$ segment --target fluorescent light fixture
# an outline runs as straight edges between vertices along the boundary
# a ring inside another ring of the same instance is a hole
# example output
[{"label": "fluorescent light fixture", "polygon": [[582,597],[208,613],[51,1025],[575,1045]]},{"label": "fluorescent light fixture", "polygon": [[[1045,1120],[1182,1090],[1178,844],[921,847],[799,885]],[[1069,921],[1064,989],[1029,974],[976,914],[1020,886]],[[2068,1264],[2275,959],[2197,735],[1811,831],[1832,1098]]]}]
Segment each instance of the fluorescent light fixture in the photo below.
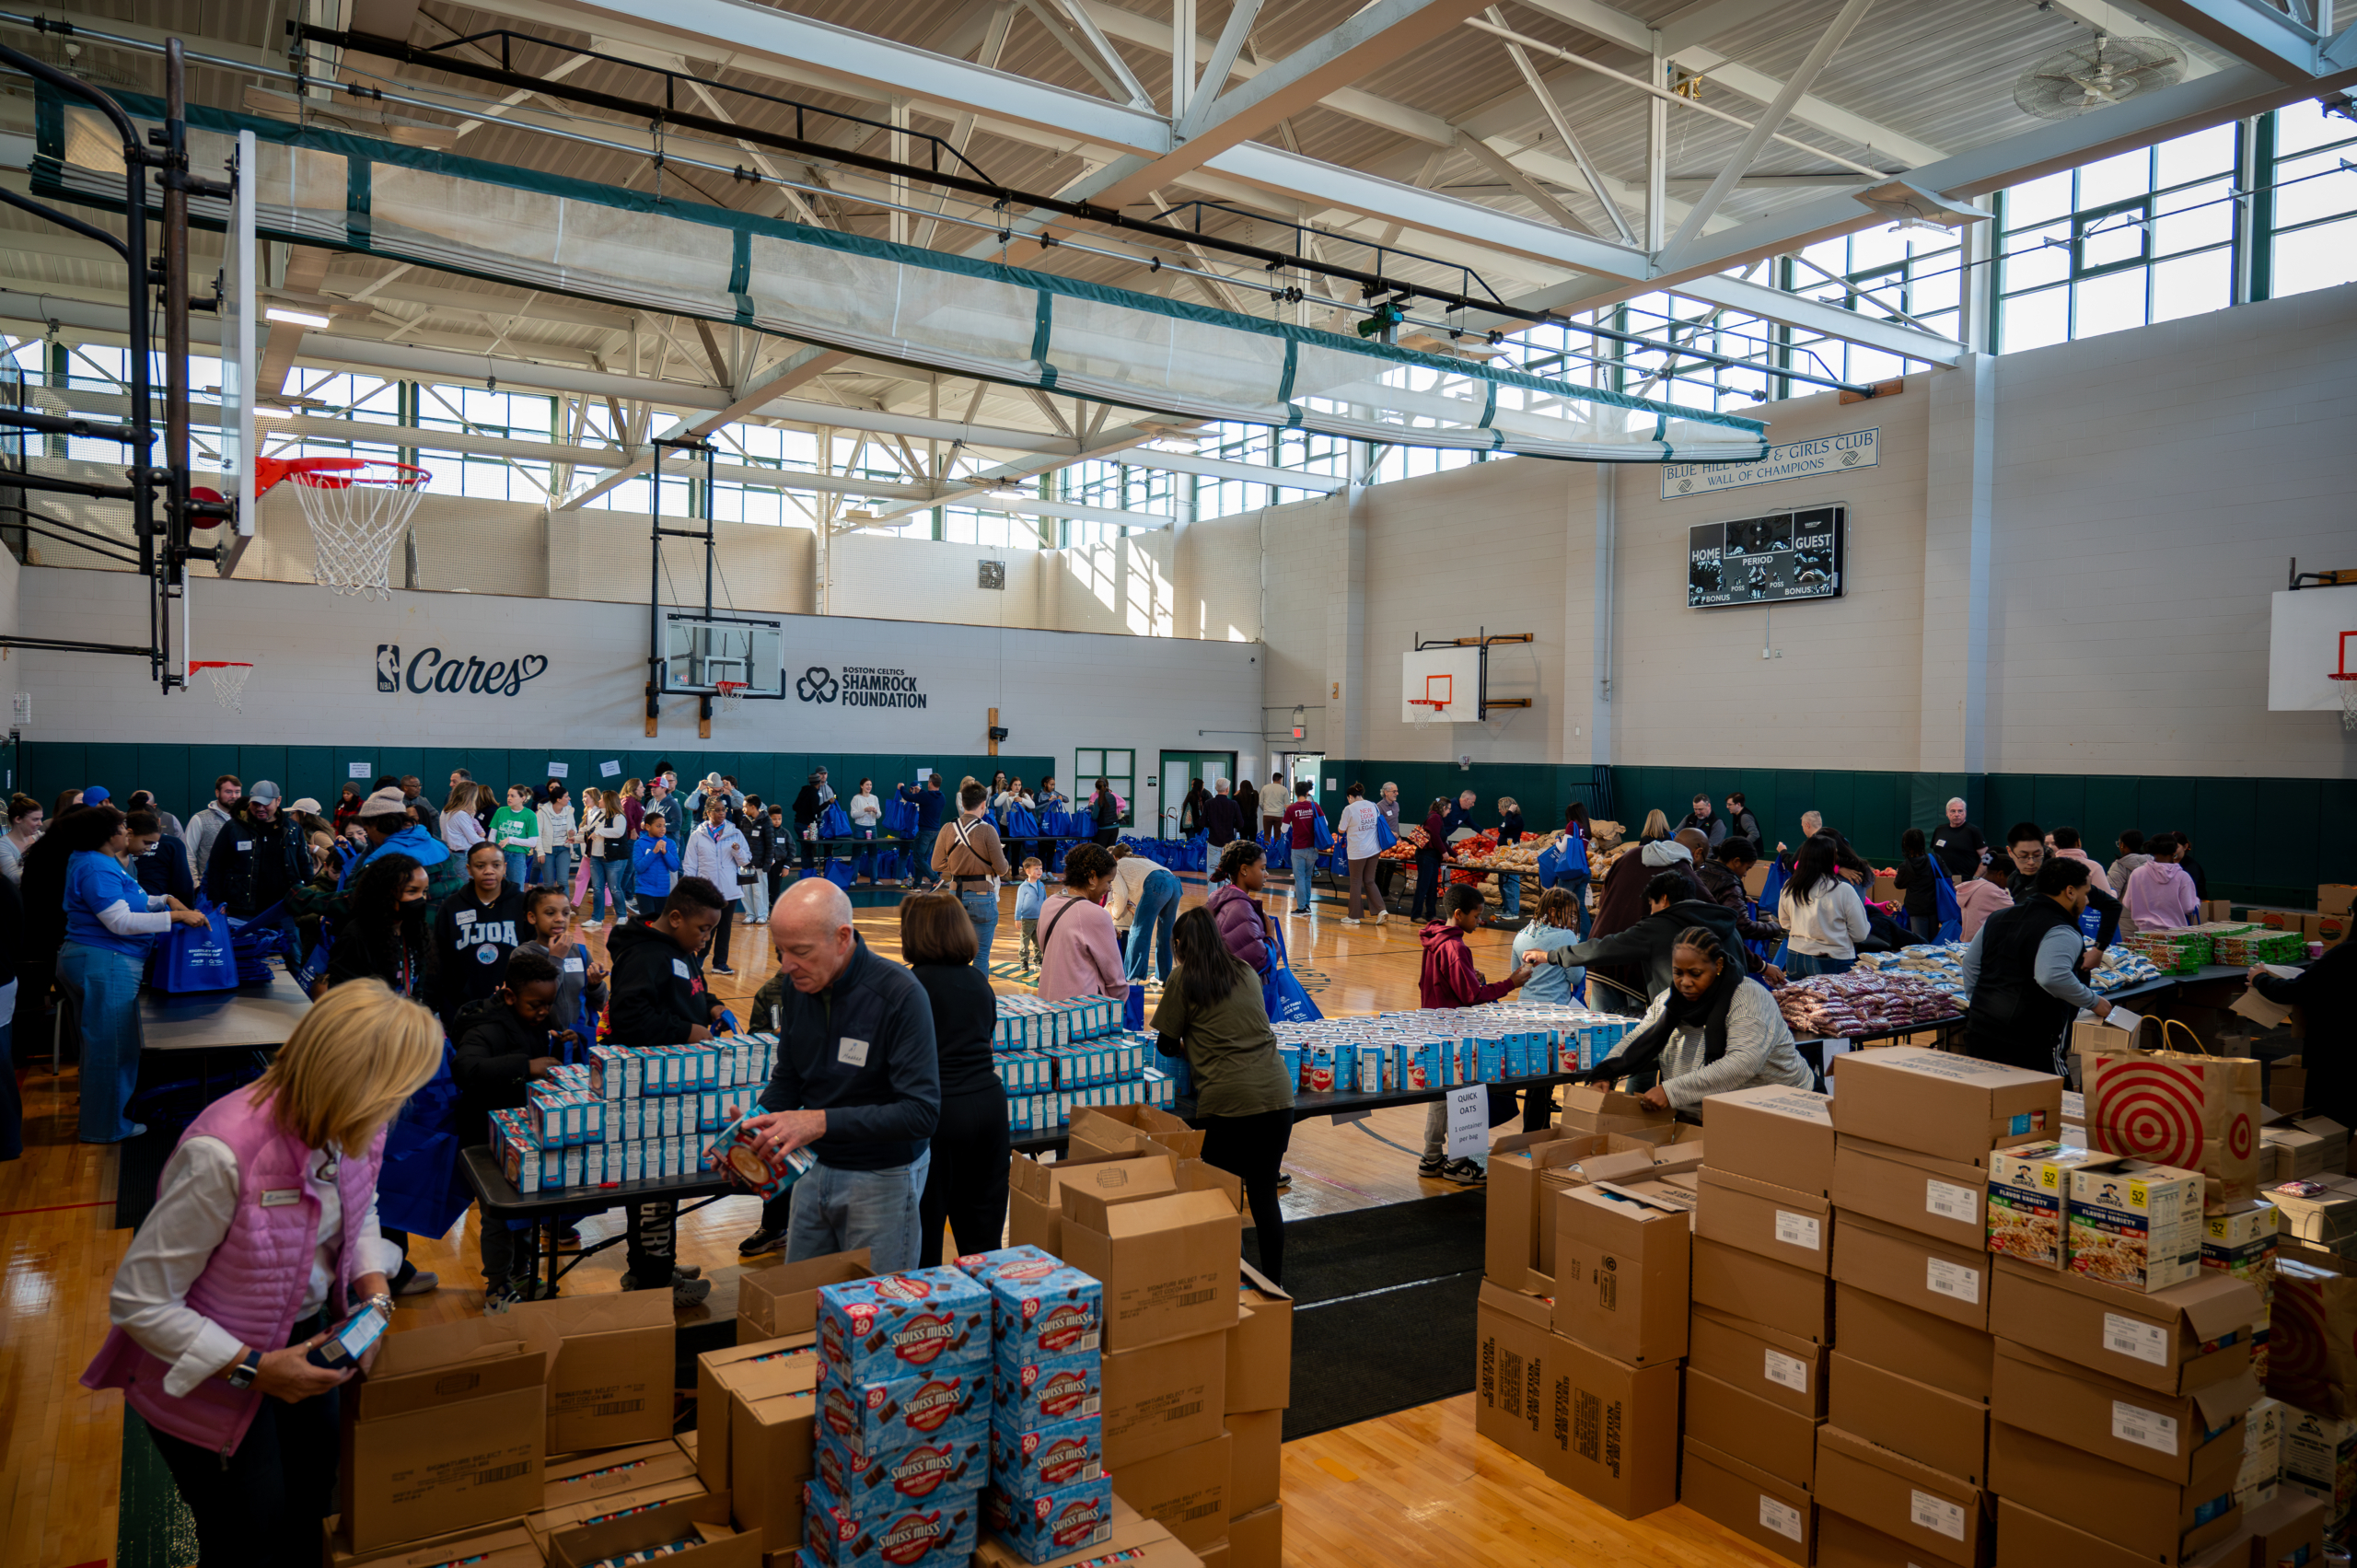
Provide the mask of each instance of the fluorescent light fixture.
[{"label": "fluorescent light fixture", "polygon": [[1021,490],[1012,487],[1004,486],[993,488],[984,493],[988,498],[1002,502],[1011,502],[1036,499]]},{"label": "fluorescent light fixture", "polygon": [[331,324],[329,316],[285,308],[271,307],[266,308],[264,313],[267,319],[308,329],[320,330],[328,328]]}]

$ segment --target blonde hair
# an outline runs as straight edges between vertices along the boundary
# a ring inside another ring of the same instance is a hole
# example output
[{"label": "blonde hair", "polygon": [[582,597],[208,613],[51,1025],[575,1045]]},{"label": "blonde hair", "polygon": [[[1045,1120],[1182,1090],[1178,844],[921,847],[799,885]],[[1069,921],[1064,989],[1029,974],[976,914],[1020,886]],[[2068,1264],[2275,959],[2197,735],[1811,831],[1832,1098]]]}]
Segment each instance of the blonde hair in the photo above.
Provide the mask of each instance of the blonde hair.
[{"label": "blonde hair", "polygon": [[645,786],[642,779],[634,777],[625,779],[621,790],[621,796],[626,798],[637,798],[644,796]]},{"label": "blonde hair", "polygon": [[1666,813],[1656,808],[1650,811],[1644,820],[1640,836],[1641,842],[1650,842],[1666,838],[1670,835]]},{"label": "blonde hair", "polygon": [[1498,802],[1498,807],[1503,812],[1512,812],[1520,810],[1518,803],[1513,796],[1501,796]]},{"label": "blonde hair", "polygon": [[333,1144],[348,1154],[365,1152],[377,1132],[440,1067],[442,1029],[431,1010],[398,996],[379,980],[349,981],[330,992],[307,1012],[251,1092],[257,1104],[274,1097],[273,1116],[278,1124],[314,1149]]}]

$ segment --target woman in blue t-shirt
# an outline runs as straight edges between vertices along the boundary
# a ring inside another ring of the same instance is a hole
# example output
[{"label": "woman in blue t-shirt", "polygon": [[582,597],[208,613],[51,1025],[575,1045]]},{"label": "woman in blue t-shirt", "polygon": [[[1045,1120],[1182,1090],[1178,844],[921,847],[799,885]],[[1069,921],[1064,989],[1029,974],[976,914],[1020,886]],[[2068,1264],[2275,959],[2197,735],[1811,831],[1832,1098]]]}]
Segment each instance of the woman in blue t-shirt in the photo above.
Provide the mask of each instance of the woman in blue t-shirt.
[{"label": "woman in blue t-shirt", "polygon": [[123,813],[104,805],[75,813],[53,830],[72,833],[64,891],[65,937],[59,958],[59,975],[78,1000],[83,1035],[78,1135],[84,1143],[116,1144],[146,1130],[125,1120],[124,1110],[136,1085],[140,1040],[136,1005],[145,966],[156,935],[174,923],[204,924],[208,919],[171,896],[149,894],[130,865],[132,837]]}]

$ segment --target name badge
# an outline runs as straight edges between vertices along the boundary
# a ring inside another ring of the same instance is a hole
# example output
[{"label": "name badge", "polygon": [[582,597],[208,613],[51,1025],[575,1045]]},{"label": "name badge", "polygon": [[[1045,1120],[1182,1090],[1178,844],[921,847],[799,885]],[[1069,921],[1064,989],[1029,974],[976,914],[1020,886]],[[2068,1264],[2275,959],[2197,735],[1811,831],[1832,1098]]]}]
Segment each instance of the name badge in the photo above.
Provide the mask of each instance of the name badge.
[{"label": "name badge", "polygon": [[586,973],[584,960],[577,956],[565,958],[563,962],[563,971],[569,973]]},{"label": "name badge", "polygon": [[779,1003],[772,1005],[772,1028],[773,1032],[783,1032],[783,1004]]},{"label": "name badge", "polygon": [[689,963],[683,958],[673,958],[672,963],[672,971],[677,978],[683,980],[692,979]]},{"label": "name badge", "polygon": [[236,842],[236,850],[240,853],[250,853],[252,848],[252,842],[249,840]]},{"label": "name badge", "polygon": [[866,1064],[870,1045],[869,1041],[844,1037],[839,1042],[839,1063],[857,1068],[863,1068]]},{"label": "name badge", "polygon": [[264,1208],[295,1204],[300,1202],[301,1195],[298,1190],[286,1189],[283,1190],[265,1190],[261,1196],[261,1203]]},{"label": "name badge", "polygon": [[456,923],[462,925],[472,923],[477,918],[477,912],[467,910],[454,911],[454,918]]}]

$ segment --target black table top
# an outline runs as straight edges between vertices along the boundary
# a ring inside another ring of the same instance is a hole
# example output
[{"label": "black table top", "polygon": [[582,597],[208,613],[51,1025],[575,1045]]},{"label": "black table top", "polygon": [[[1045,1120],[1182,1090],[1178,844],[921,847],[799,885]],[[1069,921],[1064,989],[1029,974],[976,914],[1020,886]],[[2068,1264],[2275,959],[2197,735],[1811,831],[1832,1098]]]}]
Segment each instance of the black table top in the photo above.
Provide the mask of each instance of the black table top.
[{"label": "black table top", "polygon": [[633,1180],[522,1194],[509,1182],[487,1146],[476,1146],[462,1150],[461,1172],[482,1203],[487,1219],[536,1219],[601,1211],[625,1203],[661,1199],[688,1199],[726,1195],[737,1190],[723,1176],[707,1170],[692,1177]]}]

